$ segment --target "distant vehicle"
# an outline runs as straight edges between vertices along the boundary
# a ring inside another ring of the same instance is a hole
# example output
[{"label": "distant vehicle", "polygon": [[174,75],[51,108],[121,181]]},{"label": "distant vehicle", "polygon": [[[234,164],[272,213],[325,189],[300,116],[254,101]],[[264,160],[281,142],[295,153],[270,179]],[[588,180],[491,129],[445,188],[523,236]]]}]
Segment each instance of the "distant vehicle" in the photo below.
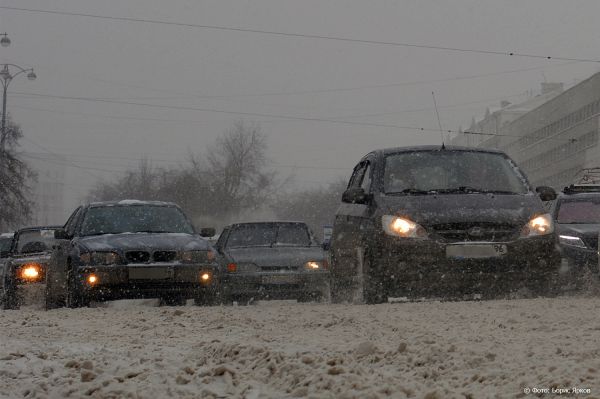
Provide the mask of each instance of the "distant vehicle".
[{"label": "distant vehicle", "polygon": [[55,230],[60,228],[60,226],[42,226],[40,227],[29,227],[18,230],[10,240],[11,243],[4,269],[2,281],[3,305],[4,309],[15,309],[19,307],[22,299],[19,288],[28,285],[45,283],[46,270],[55,241],[54,234]]},{"label": "distant vehicle", "polygon": [[[5,272],[5,264],[9,257],[10,253],[10,248],[12,244],[12,240],[15,233],[0,233],[0,282],[3,290],[3,284]],[[0,304],[3,300],[3,294],[0,294]]]},{"label": "distant vehicle", "polygon": [[568,277],[566,281],[575,284],[576,288],[582,288],[586,286],[597,284],[599,272],[598,263],[598,243],[600,231],[600,185],[577,185],[566,187],[553,204],[551,210],[555,222],[562,254],[561,274]]},{"label": "distant vehicle", "polygon": [[560,260],[552,216],[544,211],[541,199],[547,201],[557,198],[554,189],[547,187],[538,187],[535,194],[525,177],[508,157],[500,151],[457,147],[424,146],[380,150],[369,153],[355,167],[335,218],[331,248],[332,298],[333,302],[350,301],[363,301],[367,303],[387,302],[389,297],[419,298],[424,297],[450,298],[477,297],[492,297],[526,287],[535,293],[544,294],[551,288]]},{"label": "distant vehicle", "polygon": [[46,308],[52,308],[65,305],[69,307],[87,306],[92,301],[139,298],[160,298],[163,304],[183,305],[187,299],[194,298],[196,305],[213,303],[218,281],[218,266],[215,260],[215,254],[206,240],[200,237],[214,235],[214,229],[204,229],[198,235],[188,219],[180,208],[173,203],[126,200],[125,201],[92,203],[76,209],[63,228],[56,231],[55,236],[59,241],[47,271]]},{"label": "distant vehicle", "polygon": [[251,299],[297,299],[298,301],[329,300],[329,272],[323,249],[313,237],[307,225],[302,222],[260,222],[258,223],[239,223],[225,227],[215,247],[222,256],[223,282],[223,297],[225,302],[244,301]]}]

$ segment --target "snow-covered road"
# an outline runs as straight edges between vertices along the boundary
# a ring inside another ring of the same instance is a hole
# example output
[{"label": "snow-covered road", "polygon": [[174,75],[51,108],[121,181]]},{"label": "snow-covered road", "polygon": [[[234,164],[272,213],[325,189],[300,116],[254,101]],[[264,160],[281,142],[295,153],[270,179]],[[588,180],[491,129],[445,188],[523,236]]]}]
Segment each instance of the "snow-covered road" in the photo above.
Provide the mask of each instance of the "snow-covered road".
[{"label": "snow-covered road", "polygon": [[[73,397],[111,398],[158,398],[175,397],[198,398],[272,398],[295,397],[330,398],[428,398],[535,397],[524,393],[525,389],[579,388],[586,389],[576,397],[600,398],[600,298],[567,298],[477,302],[450,302],[402,303],[368,306],[305,304],[278,302],[236,307],[153,307],[139,303],[115,303],[108,307],[77,309],[0,311],[0,397],[52,398]],[[542,397],[556,397],[551,392]]]}]

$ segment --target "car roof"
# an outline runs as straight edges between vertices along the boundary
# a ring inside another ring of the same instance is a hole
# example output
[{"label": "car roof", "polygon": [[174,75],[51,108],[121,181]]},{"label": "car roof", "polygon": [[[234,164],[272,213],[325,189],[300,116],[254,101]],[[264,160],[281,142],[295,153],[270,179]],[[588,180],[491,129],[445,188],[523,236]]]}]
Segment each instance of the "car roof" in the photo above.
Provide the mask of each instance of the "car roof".
[{"label": "car roof", "polygon": [[493,149],[472,147],[456,146],[425,145],[421,146],[396,147],[380,149],[372,152],[381,153],[385,155],[389,154],[405,152],[422,151],[454,151],[477,152],[486,153],[501,154],[505,154],[504,152],[499,150]]},{"label": "car roof", "polygon": [[227,226],[225,227],[230,227],[243,225],[260,224],[300,224],[307,225],[307,223],[303,221],[260,221],[256,222],[244,222],[234,223]]},{"label": "car roof", "polygon": [[64,226],[56,225],[50,225],[46,226],[35,226],[25,227],[20,229],[15,233],[18,233],[28,231],[47,230],[54,230],[62,228]]},{"label": "car roof", "polygon": [[177,207],[177,204],[171,202],[157,201],[146,201],[131,199],[124,199],[126,200],[112,201],[106,201],[92,202],[87,205],[89,207],[99,207],[122,206],[131,206],[129,205],[137,206],[141,205],[158,206]]}]

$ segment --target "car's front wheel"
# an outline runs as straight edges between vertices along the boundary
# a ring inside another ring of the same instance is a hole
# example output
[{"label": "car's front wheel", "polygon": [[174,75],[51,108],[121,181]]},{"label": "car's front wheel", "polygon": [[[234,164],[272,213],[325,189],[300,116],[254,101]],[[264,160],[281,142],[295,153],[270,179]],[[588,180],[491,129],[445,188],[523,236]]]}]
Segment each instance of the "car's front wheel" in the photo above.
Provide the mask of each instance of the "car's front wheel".
[{"label": "car's front wheel", "polygon": [[78,286],[76,279],[75,272],[73,269],[68,269],[67,284],[66,307],[72,308],[89,307],[90,303],[90,299],[84,294]]}]

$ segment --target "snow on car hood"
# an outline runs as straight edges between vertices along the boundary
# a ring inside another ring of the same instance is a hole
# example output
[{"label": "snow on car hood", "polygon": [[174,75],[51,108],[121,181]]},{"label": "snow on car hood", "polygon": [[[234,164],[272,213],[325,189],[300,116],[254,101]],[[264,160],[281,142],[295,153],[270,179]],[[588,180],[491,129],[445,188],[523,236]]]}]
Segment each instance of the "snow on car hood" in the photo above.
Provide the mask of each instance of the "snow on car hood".
[{"label": "snow on car hood", "polygon": [[524,195],[470,194],[444,194],[432,195],[412,195],[384,196],[380,197],[383,209],[387,209],[387,214],[405,215],[420,224],[452,223],[461,222],[487,222],[517,224],[517,223],[526,224],[534,215],[545,213],[541,202],[538,197],[532,194]]},{"label": "snow on car hood", "polygon": [[317,246],[311,247],[275,246],[273,247],[253,247],[228,249],[226,252],[232,259],[235,263],[252,263],[261,266],[299,266],[308,261],[322,261],[324,257],[322,248]]},{"label": "snow on car hood", "polygon": [[178,233],[125,233],[121,234],[108,234],[96,236],[84,237],[77,239],[80,245],[91,251],[123,250],[121,251],[150,249],[151,250],[206,250],[211,247],[206,241],[197,235]]}]

